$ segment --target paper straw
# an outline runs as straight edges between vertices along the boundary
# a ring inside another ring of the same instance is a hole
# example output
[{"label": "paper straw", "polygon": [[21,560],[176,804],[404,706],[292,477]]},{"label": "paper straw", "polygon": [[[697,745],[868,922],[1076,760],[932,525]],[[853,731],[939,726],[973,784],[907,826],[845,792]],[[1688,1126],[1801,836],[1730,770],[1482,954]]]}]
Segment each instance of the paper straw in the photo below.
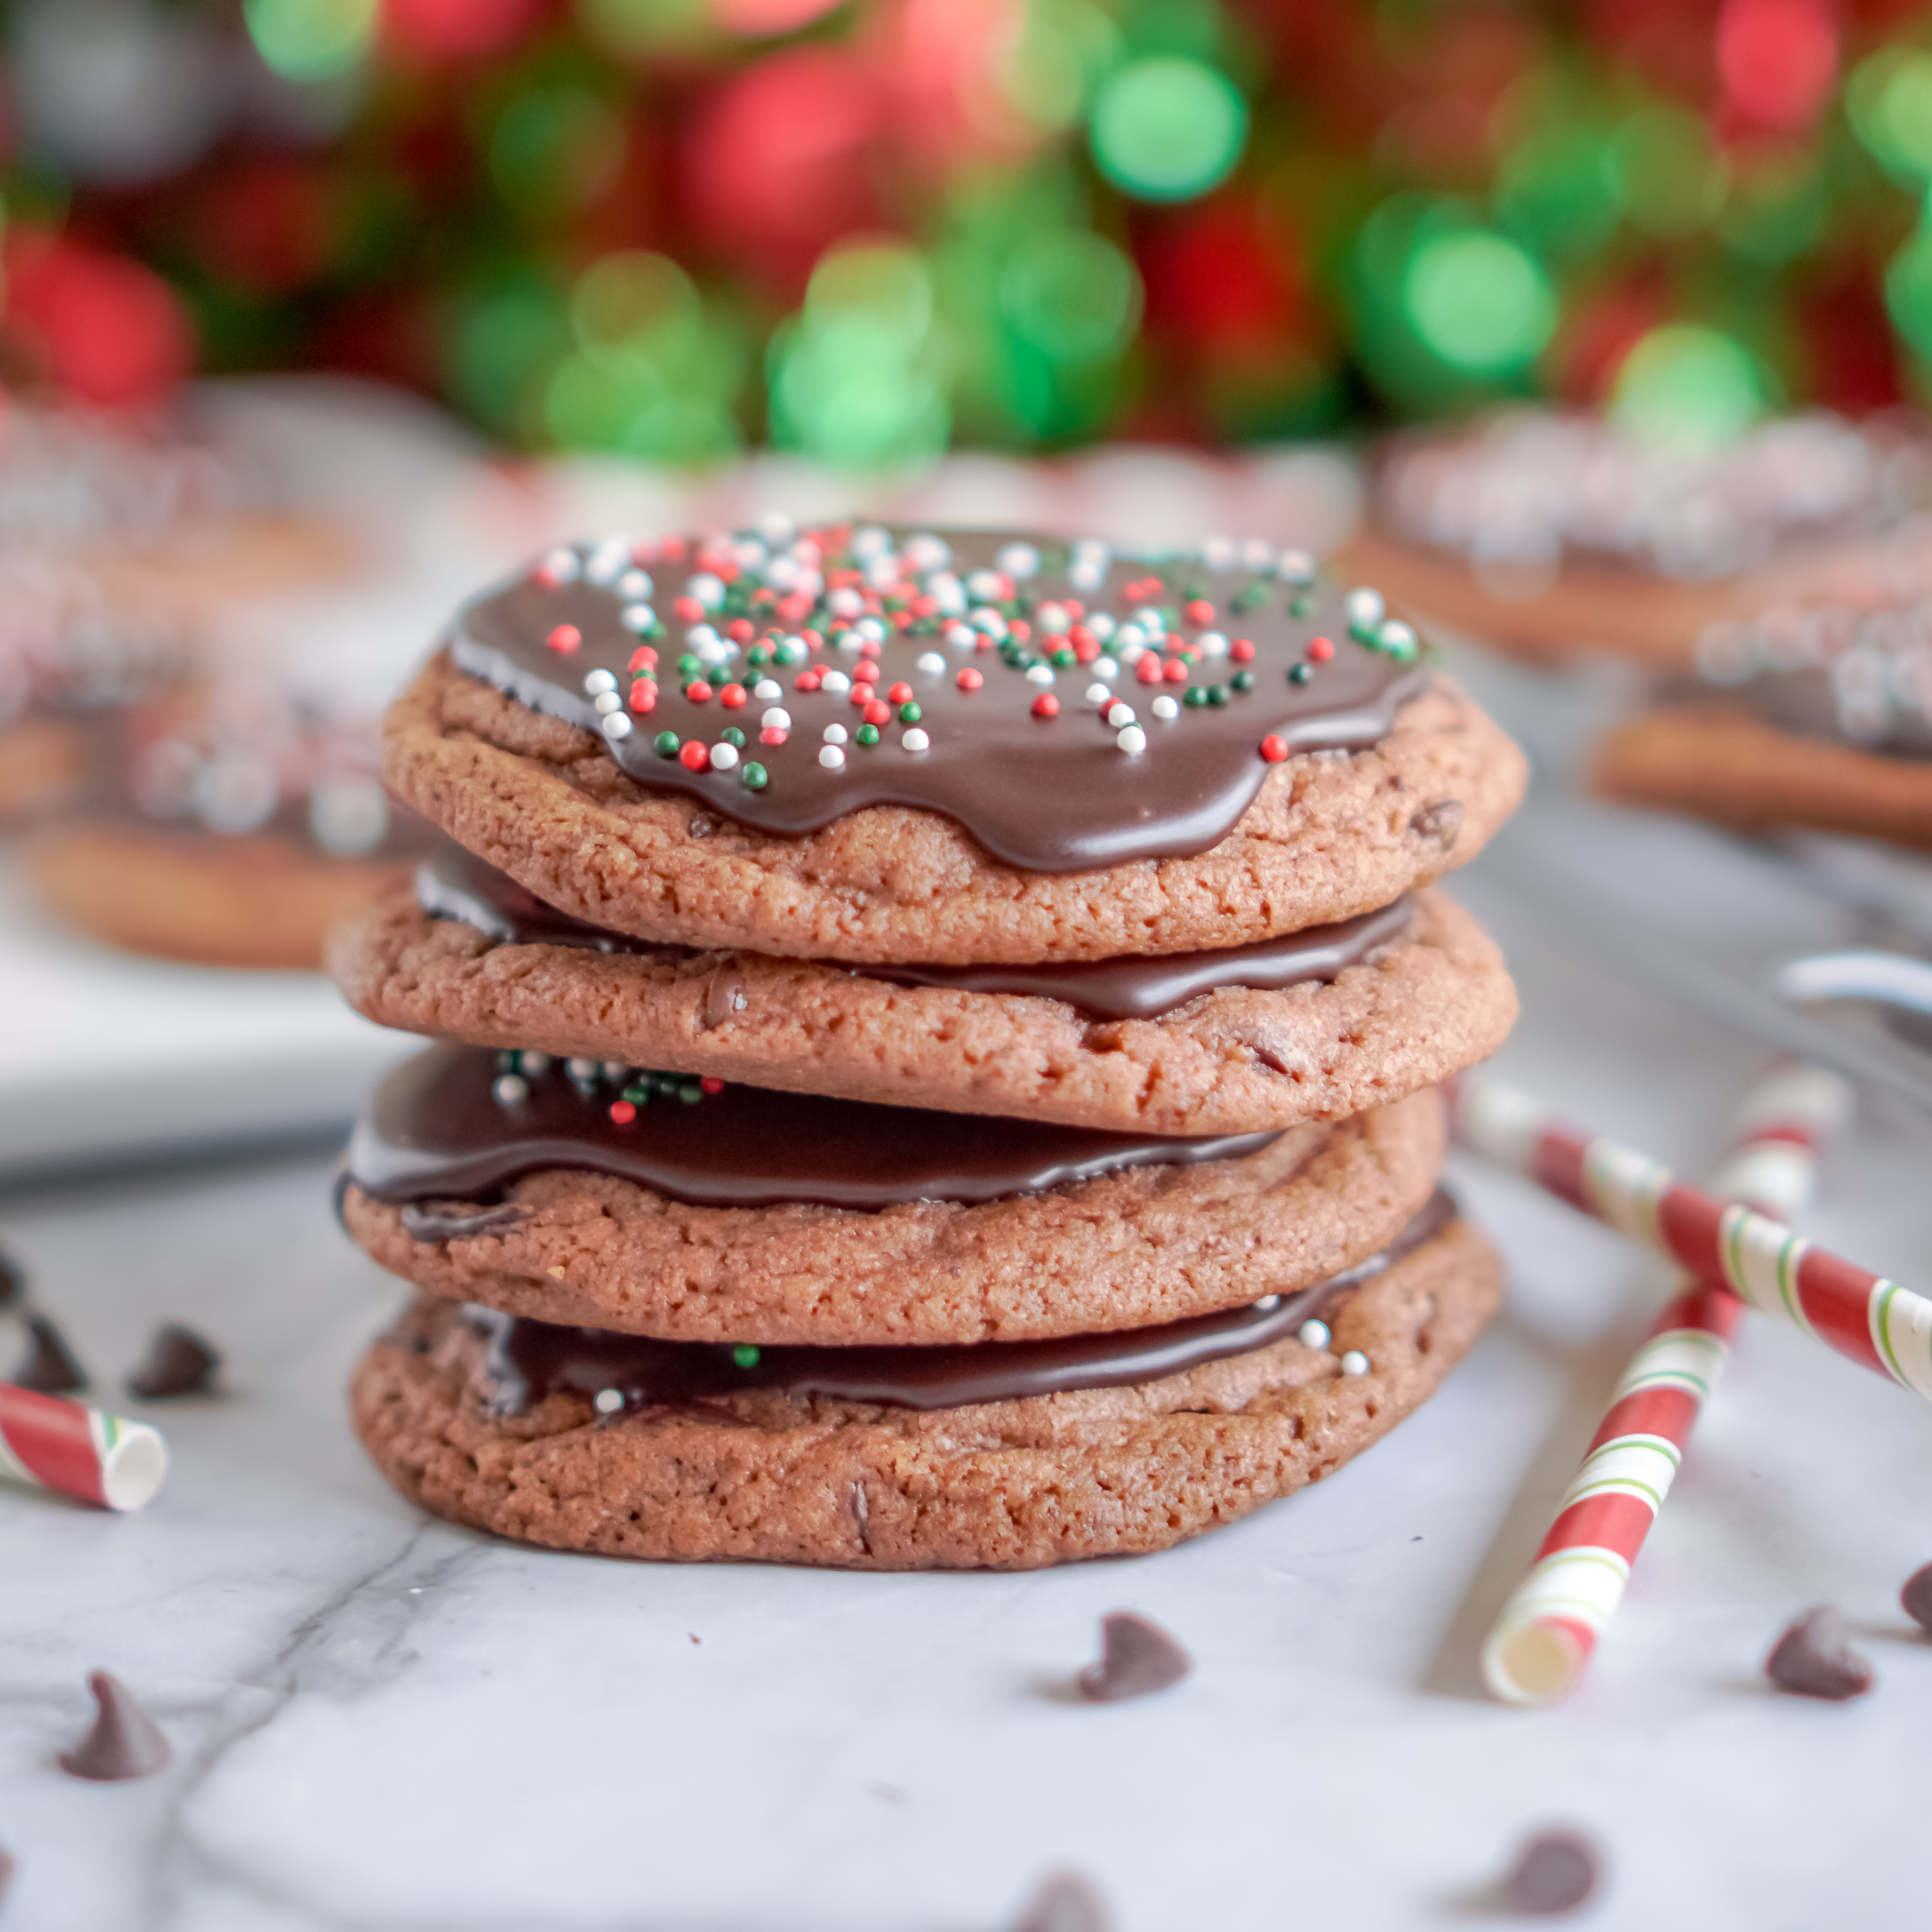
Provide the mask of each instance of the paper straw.
[{"label": "paper straw", "polygon": [[[1610,1406],[1526,1578],[1501,1612],[1483,1652],[1484,1678],[1498,1698],[1524,1706],[1552,1702],[1574,1689],[1620,1601],[1636,1558],[1671,1486],[1696,1422],[1725,1366],[1741,1304],[1726,1289],[1691,1286],[1666,1307],[1620,1378]],[[1814,1191],[1820,1146],[1849,1114],[1850,1085],[1829,1070],[1794,1064],[1777,1069],[1748,1095],[1734,1124],[1732,1148],[1713,1180],[1718,1191],[1790,1214],[1804,1206]]]},{"label": "paper straw", "polygon": [[1726,1287],[1752,1306],[1790,1321],[1816,1340],[1932,1400],[1932,1300],[1804,1240],[1780,1222],[1679,1181],[1660,1162],[1606,1137],[1590,1137],[1552,1120],[1538,1101],[1495,1080],[1463,1081],[1456,1089],[1453,1109],[1457,1135],[1469,1148],[1685,1268],[1702,1284]]},{"label": "paper straw", "polygon": [[54,1491],[118,1511],[134,1510],[149,1502],[160,1488],[168,1467],[165,1442],[158,1431],[145,1424],[106,1414],[63,1399],[0,1382],[0,1476],[32,1487]]}]

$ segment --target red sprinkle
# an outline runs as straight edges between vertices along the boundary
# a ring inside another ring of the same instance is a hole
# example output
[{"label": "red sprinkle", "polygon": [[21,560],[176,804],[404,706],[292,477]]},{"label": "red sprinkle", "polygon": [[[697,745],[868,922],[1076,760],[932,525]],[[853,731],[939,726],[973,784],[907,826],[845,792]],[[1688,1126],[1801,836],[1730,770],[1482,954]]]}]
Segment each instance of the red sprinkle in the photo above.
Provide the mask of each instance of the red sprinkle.
[{"label": "red sprinkle", "polygon": [[700,678],[692,681],[685,687],[685,696],[694,703],[706,701],[712,694],[712,688],[706,681]]},{"label": "red sprinkle", "polygon": [[578,626],[568,623],[558,625],[549,632],[546,640],[550,648],[562,654],[574,653],[582,644],[582,634]]},{"label": "red sprinkle", "polygon": [[687,546],[683,537],[674,535],[664,537],[661,541],[660,548],[664,559],[674,561],[681,560],[686,554]]},{"label": "red sprinkle", "polygon": [[754,627],[748,619],[741,617],[731,621],[726,627],[726,634],[735,641],[743,643],[748,642],[754,634]]},{"label": "red sprinkle", "polygon": [[1161,681],[1162,674],[1160,658],[1150,651],[1141,656],[1136,665],[1136,675],[1138,680],[1144,684],[1154,684]]},{"label": "red sprinkle", "polygon": [[767,745],[778,745],[785,742],[788,734],[784,729],[776,728],[767,728],[762,730],[760,735],[760,742]]},{"label": "red sprinkle", "polygon": [[621,1126],[631,1124],[635,1120],[636,1109],[635,1106],[627,1101],[620,1100],[611,1104],[609,1108],[609,1118],[616,1124]]},{"label": "red sprinkle", "polygon": [[1252,642],[1246,638],[1237,638],[1230,644],[1229,656],[1234,662],[1244,663],[1251,661],[1255,655],[1255,648]]},{"label": "red sprinkle", "polygon": [[970,665],[963,668],[958,673],[956,682],[960,689],[970,692],[980,688],[983,682],[982,675]]},{"label": "red sprinkle", "polygon": [[1012,638],[1023,642],[1028,640],[1032,634],[1030,623],[1022,619],[1014,619],[1009,626],[1009,634]]},{"label": "red sprinkle", "polygon": [[1051,719],[1058,716],[1060,707],[1057,697],[1051,692],[1043,692],[1036,697],[1030,708],[1032,715],[1038,718]]},{"label": "red sprinkle", "polygon": [[677,598],[673,603],[673,612],[681,621],[694,623],[701,620],[704,614],[704,608],[697,598],[688,596]]},{"label": "red sprinkle", "polygon": [[701,1091],[706,1095],[715,1095],[723,1091],[725,1084],[722,1078],[713,1076],[701,1076],[699,1082]]},{"label": "red sprinkle", "polygon": [[747,701],[748,694],[742,685],[735,682],[725,684],[718,694],[722,704],[728,708],[741,708]]},{"label": "red sprinkle", "polygon": [[1089,635],[1078,637],[1071,646],[1077,662],[1082,664],[1090,663],[1100,656],[1100,644]]},{"label": "red sprinkle", "polygon": [[874,699],[865,704],[862,716],[865,722],[875,726],[882,725],[890,722],[892,715],[891,706],[884,702]]},{"label": "red sprinkle", "polygon": [[1203,627],[1212,622],[1215,613],[1213,604],[1204,599],[1194,599],[1187,602],[1184,608],[1184,616],[1188,622],[1197,627]]},{"label": "red sprinkle", "polygon": [[1189,668],[1186,662],[1179,658],[1168,659],[1163,668],[1163,674],[1167,682],[1184,683],[1187,680]]},{"label": "red sprinkle", "polygon": [[798,633],[809,650],[815,651],[822,649],[824,640],[821,633],[815,628],[807,628]]},{"label": "red sprinkle", "polygon": [[647,712],[654,708],[658,697],[658,686],[653,680],[641,678],[633,682],[630,691],[628,701],[632,710],[640,712]]},{"label": "red sprinkle", "polygon": [[1094,644],[1098,642],[1090,628],[1082,623],[1076,622],[1071,624],[1066,634],[1069,644],[1077,650],[1082,644]]},{"label": "red sprinkle", "polygon": [[1262,739],[1259,748],[1261,756],[1268,763],[1278,763],[1285,760],[1289,754],[1289,748],[1286,741],[1278,736],[1270,734]]},{"label": "red sprinkle", "polygon": [[886,695],[890,702],[896,704],[911,701],[914,696],[912,686],[902,681],[895,683],[890,689]]},{"label": "red sprinkle", "polygon": [[628,668],[634,674],[656,666],[658,662],[658,654],[655,648],[649,645],[643,645],[634,651],[628,662]]},{"label": "red sprinkle", "polygon": [[801,673],[795,680],[794,690],[802,692],[815,692],[821,688],[822,674],[818,668],[808,668]]},{"label": "red sprinkle", "polygon": [[794,592],[779,600],[776,606],[778,615],[787,623],[795,623],[810,613],[814,601],[801,592]]},{"label": "red sprinkle", "polygon": [[1334,656],[1334,646],[1331,640],[1324,636],[1318,636],[1311,640],[1306,648],[1306,655],[1310,661],[1316,663],[1324,663],[1330,660]]},{"label": "red sprinkle", "polygon": [[710,752],[708,747],[697,740],[689,740],[682,745],[678,753],[679,761],[687,769],[694,772],[700,772],[707,770],[710,765]]}]

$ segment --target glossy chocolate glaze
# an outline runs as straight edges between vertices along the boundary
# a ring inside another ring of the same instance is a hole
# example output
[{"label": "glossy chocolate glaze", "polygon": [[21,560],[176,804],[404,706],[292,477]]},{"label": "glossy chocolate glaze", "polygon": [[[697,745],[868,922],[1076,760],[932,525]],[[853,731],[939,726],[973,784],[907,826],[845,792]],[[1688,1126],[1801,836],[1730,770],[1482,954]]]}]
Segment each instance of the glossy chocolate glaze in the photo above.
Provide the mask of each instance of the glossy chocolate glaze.
[{"label": "glossy chocolate glaze", "polygon": [[[1269,767],[1258,748],[1272,734],[1293,752],[1367,747],[1386,736],[1401,706],[1427,687],[1430,673],[1353,641],[1341,599],[1331,589],[1314,593],[1306,617],[1292,616],[1294,589],[1247,570],[1211,569],[1199,561],[1110,560],[1099,583],[1076,589],[1066,547],[1040,542],[1040,570],[1016,585],[1016,610],[1078,598],[1088,611],[1132,618],[1126,586],[1160,577],[1160,606],[1184,610],[1197,590],[1214,608],[1212,620],[1170,634],[1182,644],[1207,632],[1252,643],[1252,662],[1204,658],[1189,681],[1219,686],[1225,701],[1156,718],[1150,700],[1183,686],[1142,685],[1124,662],[1112,680],[1114,699],[1132,706],[1148,741],[1138,754],[1120,750],[1101,705],[1083,696],[1096,677],[1091,664],[1054,670],[1058,716],[1042,719],[1030,709],[1043,688],[998,652],[890,626],[878,656],[880,696],[904,682],[920,707],[928,749],[908,752],[896,712],[873,748],[855,742],[861,718],[850,693],[796,689],[800,670],[851,668],[824,595],[780,631],[818,630],[827,640],[806,667],[766,668],[782,695],[726,710],[718,694],[692,700],[674,670],[692,625],[672,611],[696,566],[652,562],[652,609],[662,615],[657,698],[608,749],[620,767],[640,784],[684,793],[760,832],[802,835],[868,806],[901,804],[950,815],[994,856],[1026,870],[1058,874],[1205,850],[1222,840],[1252,802]],[[458,610],[448,640],[455,664],[536,710],[597,731],[601,718],[583,680],[604,670],[626,692],[639,638],[621,621],[627,598],[584,577],[550,584],[532,572],[488,590]],[[748,737],[741,757],[768,770],[766,789],[748,789],[742,770],[692,771],[652,747],[664,730],[712,746],[734,724]],[[990,567],[1012,534],[946,532],[956,577]],[[1287,677],[1317,634],[1332,640],[1334,654],[1298,685]],[[824,728],[836,722],[852,734],[836,770],[819,763]],[[794,721],[783,744],[760,743],[761,714],[775,703]],[[759,676],[740,652],[718,674],[749,689]],[[546,640],[566,625],[581,639],[566,655]],[[961,691],[955,680],[969,664],[984,680],[980,689]],[[1233,599],[1259,585],[1265,600],[1238,614]],[[1233,690],[1233,674],[1251,671],[1254,688]],[[944,670],[921,670],[919,659],[937,652]],[[834,551],[827,572],[850,560]]]},{"label": "glossy chocolate glaze", "polygon": [[[1349,920],[1300,930],[1247,946],[1190,954],[1124,956],[1095,962],[1041,965],[886,965],[871,967],[864,975],[896,985],[935,986],[979,993],[1037,997],[1061,1000],[1098,1019],[1154,1019],[1219,986],[1276,990],[1306,981],[1331,981],[1346,967],[1404,938],[1413,921],[1413,903],[1406,899]],[[661,946],[596,927],[549,906],[506,874],[451,841],[417,869],[418,902],[430,916],[464,921],[500,944],[541,944],[675,958],[694,957],[691,948]]]},{"label": "glossy chocolate glaze", "polygon": [[407,1062],[382,1082],[353,1134],[346,1157],[346,1178],[379,1201],[481,1200],[522,1176],[543,1168],[576,1168],[613,1175],[693,1204],[747,1208],[794,1202],[866,1210],[927,1199],[976,1203],[1079,1181],[1126,1167],[1234,1159],[1260,1151],[1279,1136],[1273,1132],[1197,1139],[1124,1134],[1005,1118],[941,1112],[780,1092],[734,1084],[691,1105],[661,1096],[637,1107],[634,1120],[620,1125],[610,1117],[620,1089],[601,1082],[584,1094],[557,1067],[528,1079],[526,1098],[506,1104],[494,1097],[497,1057],[489,1050],[440,1044]]},{"label": "glossy chocolate glaze", "polygon": [[559,1391],[590,1397],[615,1389],[626,1410],[690,1405],[756,1388],[800,1400],[841,1400],[928,1411],[1093,1388],[1143,1384],[1288,1339],[1352,1290],[1440,1234],[1457,1212],[1451,1196],[1440,1189],[1385,1250],[1342,1274],[1290,1294],[1157,1327],[1034,1341],[917,1346],[770,1346],[758,1348],[748,1366],[740,1364],[730,1346],[682,1343],[547,1323],[466,1304],[464,1316],[490,1337],[485,1371],[500,1412],[523,1412]]}]

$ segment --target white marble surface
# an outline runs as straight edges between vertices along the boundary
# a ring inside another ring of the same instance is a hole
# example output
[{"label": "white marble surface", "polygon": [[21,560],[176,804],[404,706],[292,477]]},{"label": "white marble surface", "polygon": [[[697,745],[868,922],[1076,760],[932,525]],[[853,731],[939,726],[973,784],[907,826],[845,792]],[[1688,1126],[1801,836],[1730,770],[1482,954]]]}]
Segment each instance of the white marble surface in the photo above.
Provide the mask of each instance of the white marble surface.
[{"label": "white marble surface", "polygon": [[[518,1549],[422,1520],[384,1488],[349,1436],[340,1392],[356,1351],[399,1298],[332,1225],[325,1162],[314,1160],[0,1198],[0,1226],[105,1386],[113,1386],[160,1317],[200,1324],[230,1355],[232,1392],[165,1414],[176,1471],[153,1508],[118,1520],[14,1491],[0,1496],[0,1840],[20,1861],[4,1932],[308,1932],[308,1928],[703,1928],[703,1932],[958,1932],[1004,1925],[1041,1873],[1074,1865],[1110,1897],[1121,1932],[1491,1923],[1480,1893],[1526,1826],[1574,1820],[1601,1835],[1615,1868],[1593,1925],[1778,1932],[1916,1923],[1924,1884],[1918,1828],[1932,1654],[1896,1606],[1902,1579],[1932,1555],[1932,1412],[1789,1330],[1754,1320],[1584,1689],[1560,1710],[1527,1715],[1486,1702],[1472,1668],[1478,1637],[1531,1552],[1662,1278],[1607,1234],[1499,1177],[1464,1170],[1466,1198],[1505,1249],[1514,1278],[1508,1310],[1436,1401],[1387,1442],[1316,1490],[1163,1556],[1019,1577],[902,1576],[635,1567]],[[1708,1158],[1762,1054],[1615,981],[1479,868],[1462,889],[1508,944],[1526,1010],[1501,1067],[1574,1114],[1688,1163]],[[1925,1130],[1868,1117],[1834,1160],[1812,1226],[1831,1244],[1913,1282],[1932,1280]],[[1844,1606],[1880,1675],[1874,1696],[1844,1707],[1779,1697],[1759,1675],[1764,1652],[1791,1615],[1822,1598]],[[1069,1698],[1102,1612],[1124,1606],[1166,1622],[1194,1650],[1196,1674],[1158,1700],[1100,1708]],[[175,1741],[176,1766],[145,1784],[90,1786],[54,1765],[88,1721],[86,1673],[120,1674]],[[1829,935],[1830,922],[1791,898],[1672,875],[1666,840],[1655,886],[1744,960]]]}]

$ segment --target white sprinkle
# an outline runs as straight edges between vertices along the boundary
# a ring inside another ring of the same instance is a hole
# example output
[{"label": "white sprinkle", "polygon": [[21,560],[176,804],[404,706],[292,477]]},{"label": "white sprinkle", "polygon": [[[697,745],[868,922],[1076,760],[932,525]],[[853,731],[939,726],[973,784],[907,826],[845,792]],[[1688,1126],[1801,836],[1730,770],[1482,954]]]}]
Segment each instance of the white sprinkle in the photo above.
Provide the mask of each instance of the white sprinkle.
[{"label": "white sprinkle", "polygon": [[843,724],[834,722],[825,727],[822,734],[823,740],[829,745],[840,746],[848,742],[847,728]]},{"label": "white sprinkle", "polygon": [[697,647],[697,653],[706,664],[714,666],[724,663],[734,652],[733,648],[721,640],[714,640],[699,644]]},{"label": "white sprinkle", "polygon": [[646,598],[651,595],[653,587],[652,578],[641,569],[632,568],[625,572],[617,578],[615,587],[619,595],[628,599],[638,600]]},{"label": "white sprinkle", "polygon": [[890,554],[891,539],[888,532],[878,526],[863,526],[854,531],[850,542],[853,554],[858,557],[867,560]]},{"label": "white sprinkle", "polygon": [[1118,675],[1120,664],[1114,658],[1102,656],[1089,666],[1090,674],[1100,680],[1111,680]]},{"label": "white sprinkle", "polygon": [[856,656],[861,652],[864,640],[855,628],[839,633],[835,639],[835,647],[842,652],[849,656]]},{"label": "white sprinkle", "polygon": [[736,748],[728,742],[722,742],[710,748],[710,760],[712,769],[720,771],[730,771],[738,765],[740,754]]},{"label": "white sprinkle", "polygon": [[843,694],[850,690],[851,680],[844,673],[834,670],[825,672],[821,679],[820,688],[824,691],[836,694]]},{"label": "white sprinkle", "polygon": [[[789,730],[792,723],[790,715],[784,708],[775,706],[765,710],[761,715],[760,721],[761,729]],[[763,696],[762,688],[760,694]]]},{"label": "white sprinkle", "polygon": [[1416,634],[1412,626],[1399,620],[1390,620],[1380,626],[1378,640],[1383,649],[1392,652],[1406,650],[1417,645]]},{"label": "white sprinkle", "polygon": [[704,646],[720,642],[719,634],[711,624],[700,622],[688,628],[686,633],[686,641],[688,646],[694,650],[701,650]]},{"label": "white sprinkle", "polygon": [[1006,620],[999,611],[988,606],[980,606],[970,613],[969,621],[977,630],[998,641],[1004,639],[1009,632]]},{"label": "white sprinkle", "polygon": [[1025,674],[1028,681],[1042,686],[1051,686],[1054,681],[1054,672],[1050,666],[1042,664],[1036,664],[1028,668]]},{"label": "white sprinkle", "polygon": [[832,770],[842,770],[845,761],[844,752],[836,745],[828,744],[822,747],[818,754],[818,763],[824,768]]},{"label": "white sprinkle", "polygon": [[1344,1374],[1352,1377],[1359,1377],[1370,1373],[1372,1364],[1366,1354],[1358,1350],[1350,1350],[1343,1354],[1340,1358],[1340,1365]]},{"label": "white sprinkle", "polygon": [[1219,657],[1226,655],[1229,644],[1225,634],[1216,632],[1209,631],[1201,633],[1196,640],[1204,655],[1210,657]]},{"label": "white sprinkle", "polygon": [[827,601],[828,609],[833,616],[848,620],[860,617],[864,612],[864,599],[857,590],[849,586],[842,586],[831,593]]},{"label": "white sprinkle", "polygon": [[608,1059],[601,1063],[601,1070],[604,1079],[614,1084],[622,1082],[628,1078],[632,1070],[629,1063],[621,1060]]},{"label": "white sprinkle", "polygon": [[1036,614],[1036,626],[1043,637],[1054,637],[1065,634],[1071,627],[1072,616],[1065,607],[1057,603],[1048,602],[1040,605]]},{"label": "white sprinkle", "polygon": [[604,715],[600,721],[602,730],[608,737],[614,740],[620,740],[631,736],[633,728],[631,718],[620,710],[615,710]]},{"label": "white sprinkle", "polygon": [[883,643],[886,635],[886,626],[880,620],[874,616],[866,616],[860,619],[853,628],[860,638],[872,641]]},{"label": "white sprinkle", "polygon": [[1111,701],[1112,694],[1108,686],[1103,683],[1096,682],[1088,687],[1084,694],[1086,702],[1105,706]]},{"label": "white sprinkle", "polygon": [[996,555],[995,565],[1000,572],[1016,582],[1031,578],[1038,570],[1040,561],[1039,552],[1033,545],[1016,542],[1004,547]]},{"label": "white sprinkle", "polygon": [[1135,723],[1136,714],[1132,706],[1124,702],[1117,702],[1112,705],[1106,714],[1107,724],[1118,730]]},{"label": "white sprinkle", "polygon": [[566,1071],[574,1081],[592,1081],[598,1076],[600,1070],[598,1063],[595,1060],[586,1057],[578,1056],[571,1058],[566,1063]]},{"label": "white sprinkle", "polygon": [[1204,561],[1212,568],[1225,569],[1233,566],[1238,554],[1234,540],[1226,536],[1216,535],[1207,538],[1202,546]]},{"label": "white sprinkle", "polygon": [[1264,538],[1251,538],[1244,542],[1240,548],[1240,561],[1245,568],[1255,571],[1262,571],[1268,568],[1274,558],[1273,546]]},{"label": "white sprinkle", "polygon": [[568,548],[559,548],[547,553],[540,568],[545,576],[560,583],[574,581],[581,573],[581,561],[574,550]]},{"label": "white sprinkle", "polygon": [[519,1063],[523,1072],[532,1076],[540,1076],[548,1072],[552,1064],[551,1056],[548,1054],[538,1050],[524,1050],[519,1055]]},{"label": "white sprinkle", "polygon": [[600,1414],[611,1414],[622,1409],[624,1406],[624,1398],[620,1390],[608,1388],[598,1391],[593,1400],[593,1406]]},{"label": "white sprinkle", "polygon": [[583,681],[585,691],[594,696],[601,693],[614,692],[617,688],[617,680],[614,674],[607,669],[595,669],[587,674]]},{"label": "white sprinkle", "polygon": [[1119,732],[1117,740],[1119,748],[1130,755],[1138,754],[1144,751],[1147,742],[1144,731],[1138,724],[1130,724]]},{"label": "white sprinkle", "polygon": [[628,560],[629,545],[627,539],[616,538],[607,539],[596,548],[586,567],[585,574],[590,581],[599,584],[610,584],[623,571]]},{"label": "white sprinkle", "polygon": [[711,572],[700,572],[688,579],[685,587],[686,594],[695,599],[706,610],[715,610],[723,602],[726,589],[722,579]]},{"label": "white sprinkle", "polygon": [[1380,593],[1372,588],[1363,587],[1350,591],[1345,601],[1345,608],[1352,625],[1366,626],[1378,622],[1384,614],[1384,602]]},{"label": "white sprinkle", "polygon": [[1279,1306],[1282,1298],[1278,1294],[1270,1294],[1259,1300],[1252,1305],[1256,1310],[1262,1312],[1270,1311]]},{"label": "white sprinkle", "polygon": [[495,1098],[500,1105],[512,1105],[526,1099],[530,1090],[526,1081],[516,1074],[506,1074],[496,1079],[493,1090]]},{"label": "white sprinkle", "polygon": [[1176,700],[1170,696],[1164,694],[1156,697],[1152,700],[1150,709],[1156,717],[1165,721],[1171,721],[1179,715],[1180,707]]},{"label": "white sprinkle", "polygon": [[1305,585],[1312,581],[1315,574],[1315,565],[1312,556],[1304,550],[1292,549],[1282,552],[1276,566],[1277,574],[1285,581],[1297,586]]},{"label": "white sprinkle", "polygon": [[763,702],[771,703],[784,696],[783,688],[777,681],[769,677],[762,677],[754,686],[752,694]]},{"label": "white sprinkle", "polygon": [[947,669],[946,660],[942,655],[936,652],[928,651],[922,654],[916,661],[916,668],[922,673],[930,675],[942,674]]},{"label": "white sprinkle", "polygon": [[782,510],[772,509],[765,512],[758,518],[757,527],[761,537],[769,544],[776,547],[790,542],[796,527],[790,516]]},{"label": "white sprinkle", "polygon": [[638,603],[627,606],[621,613],[621,621],[626,628],[634,632],[649,632],[656,623],[656,612],[648,604]]},{"label": "white sprinkle", "polygon": [[1069,570],[1069,580],[1076,590],[1090,595],[1099,590],[1104,581],[1108,565],[1104,559],[1096,561],[1079,557],[1072,562]]},{"label": "white sprinkle", "polygon": [[614,688],[606,688],[599,691],[594,700],[595,707],[600,714],[608,716],[621,710],[624,700]]},{"label": "white sprinkle", "polygon": [[1310,1319],[1302,1324],[1298,1332],[1298,1338],[1303,1346],[1312,1350],[1322,1351],[1328,1348],[1330,1338],[1330,1332],[1328,1325],[1318,1319]]},{"label": "white sprinkle", "polygon": [[956,620],[947,625],[943,634],[944,641],[950,646],[971,648],[976,645],[977,634],[970,625]]},{"label": "white sprinkle", "polygon": [[915,754],[922,753],[928,748],[930,742],[928,734],[922,728],[913,728],[902,734],[901,742],[903,748],[908,752]]},{"label": "white sprinkle", "polygon": [[1104,643],[1114,636],[1117,628],[1115,620],[1110,614],[1105,612],[1094,612],[1088,614],[1084,621],[1088,628],[1098,641]]}]

